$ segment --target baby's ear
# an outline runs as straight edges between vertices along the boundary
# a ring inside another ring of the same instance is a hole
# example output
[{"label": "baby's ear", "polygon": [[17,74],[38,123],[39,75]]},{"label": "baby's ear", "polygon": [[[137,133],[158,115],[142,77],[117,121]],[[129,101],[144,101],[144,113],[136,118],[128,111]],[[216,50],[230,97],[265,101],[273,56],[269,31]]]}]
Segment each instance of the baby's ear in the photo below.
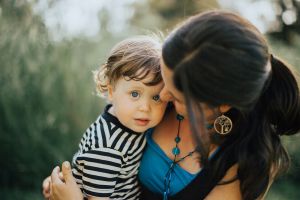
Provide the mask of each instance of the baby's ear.
[{"label": "baby's ear", "polygon": [[109,84],[108,86],[107,84],[107,99],[111,102],[113,99],[113,86]]}]

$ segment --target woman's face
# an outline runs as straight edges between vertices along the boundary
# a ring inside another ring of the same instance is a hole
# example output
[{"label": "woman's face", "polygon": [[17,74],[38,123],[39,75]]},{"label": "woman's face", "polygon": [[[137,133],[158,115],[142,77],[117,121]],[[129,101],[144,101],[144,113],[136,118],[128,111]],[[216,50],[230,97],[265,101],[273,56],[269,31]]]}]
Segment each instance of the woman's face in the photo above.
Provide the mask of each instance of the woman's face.
[{"label": "woman's face", "polygon": [[161,67],[162,77],[165,84],[163,89],[161,90],[160,94],[160,98],[164,101],[173,101],[174,104],[176,109],[177,113],[184,116],[185,117],[187,117],[187,113],[185,104],[184,95],[178,90],[176,88],[173,82],[173,71],[167,67],[162,58],[161,59],[160,63]]},{"label": "woman's face", "polygon": [[[188,117],[186,108],[185,99],[183,93],[178,90],[175,86],[173,80],[173,71],[167,67],[162,58],[160,62],[162,76],[164,83],[165,83],[163,88],[160,93],[160,97],[162,101],[171,101],[174,103],[177,113],[185,117]],[[201,106],[206,117],[207,122],[211,122],[215,119],[216,113],[218,114],[219,113],[218,108],[214,109],[203,103],[201,103]],[[230,107],[223,109],[225,113]]]}]

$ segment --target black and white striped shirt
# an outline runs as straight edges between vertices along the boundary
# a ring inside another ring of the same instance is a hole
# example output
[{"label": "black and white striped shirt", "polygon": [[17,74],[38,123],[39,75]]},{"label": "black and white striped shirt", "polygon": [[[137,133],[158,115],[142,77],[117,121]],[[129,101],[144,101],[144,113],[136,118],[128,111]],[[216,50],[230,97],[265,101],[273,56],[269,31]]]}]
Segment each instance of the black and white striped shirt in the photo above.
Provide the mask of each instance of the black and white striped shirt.
[{"label": "black and white striped shirt", "polygon": [[107,112],[110,106],[110,105],[105,108],[104,113],[87,129],[83,136],[79,145],[79,151],[73,156],[73,174],[78,184],[82,190],[85,196],[108,197],[111,199],[125,199],[127,200],[139,198],[140,190],[137,178],[138,170],[143,150],[146,143],[144,134],[135,132],[128,128],[122,125],[116,117]]}]

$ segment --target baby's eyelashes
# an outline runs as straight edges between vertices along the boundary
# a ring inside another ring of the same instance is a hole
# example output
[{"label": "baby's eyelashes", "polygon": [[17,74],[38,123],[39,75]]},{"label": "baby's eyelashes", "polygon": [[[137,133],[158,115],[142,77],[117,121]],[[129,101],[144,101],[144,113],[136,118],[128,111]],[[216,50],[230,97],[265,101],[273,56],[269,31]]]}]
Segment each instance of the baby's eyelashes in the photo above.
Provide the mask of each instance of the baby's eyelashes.
[{"label": "baby's eyelashes", "polygon": [[130,93],[131,97],[134,97],[132,98],[137,99],[140,95],[141,94],[137,91],[133,91],[131,92]]}]

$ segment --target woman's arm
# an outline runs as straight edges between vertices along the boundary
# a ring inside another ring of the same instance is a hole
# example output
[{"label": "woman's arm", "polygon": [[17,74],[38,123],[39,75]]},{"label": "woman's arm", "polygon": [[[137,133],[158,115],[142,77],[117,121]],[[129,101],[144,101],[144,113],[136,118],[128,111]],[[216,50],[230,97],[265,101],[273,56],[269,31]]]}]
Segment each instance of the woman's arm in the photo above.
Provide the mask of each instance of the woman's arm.
[{"label": "woman's arm", "polygon": [[[242,200],[242,197],[240,189],[240,182],[238,179],[230,183],[222,185],[218,185],[214,187],[214,188],[205,199],[206,200],[220,200],[218,199],[227,200]],[[232,180],[237,174],[237,170],[238,168],[237,164],[229,168],[229,169],[226,173],[226,174],[220,182]]]}]

